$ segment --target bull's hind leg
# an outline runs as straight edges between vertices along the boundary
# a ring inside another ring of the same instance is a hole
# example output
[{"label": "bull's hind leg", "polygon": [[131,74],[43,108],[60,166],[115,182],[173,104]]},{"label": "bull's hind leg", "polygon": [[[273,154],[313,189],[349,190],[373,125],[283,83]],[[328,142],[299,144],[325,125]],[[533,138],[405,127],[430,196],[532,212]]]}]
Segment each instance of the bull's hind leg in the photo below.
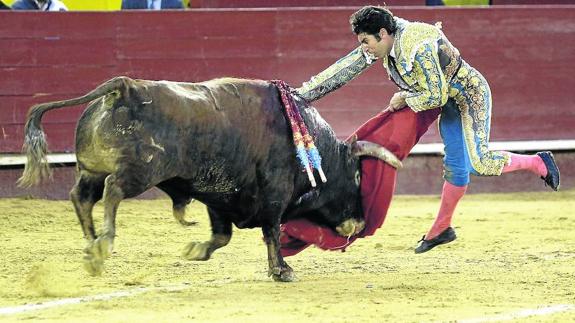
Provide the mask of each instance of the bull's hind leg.
[{"label": "bull's hind leg", "polygon": [[115,220],[116,214],[119,204],[123,199],[136,196],[145,191],[145,187],[142,186],[139,181],[129,181],[116,174],[106,176],[103,194],[104,202],[104,224],[100,235],[86,247],[84,260],[85,268],[93,275],[98,275],[102,273],[104,260],[112,254],[115,234]]},{"label": "bull's hind leg", "polygon": [[156,186],[169,195],[172,200],[173,204],[173,216],[181,225],[186,226],[192,226],[198,223],[195,221],[189,221],[185,220],[185,213],[186,207],[192,200],[188,192],[191,190],[188,185],[185,181],[180,179],[174,178],[160,183]]},{"label": "bull's hind leg", "polygon": [[186,206],[193,200],[190,198],[183,198],[180,196],[172,196],[170,195],[172,199],[173,205],[173,215],[176,220],[183,226],[192,226],[197,224],[197,221],[187,221],[185,218],[186,210]]},{"label": "bull's hind leg", "polygon": [[210,208],[208,208],[212,229],[212,235],[209,241],[203,242],[190,242],[185,248],[183,254],[184,258],[191,260],[208,260],[214,251],[228,244],[231,238],[232,232],[232,223],[228,216],[223,212],[218,212]]},{"label": "bull's hind leg", "polygon": [[70,198],[73,204],[85,238],[90,242],[96,239],[93,221],[92,212],[94,204],[102,198],[104,186],[105,175],[92,174],[86,171],[82,170],[77,180],[70,193]]}]

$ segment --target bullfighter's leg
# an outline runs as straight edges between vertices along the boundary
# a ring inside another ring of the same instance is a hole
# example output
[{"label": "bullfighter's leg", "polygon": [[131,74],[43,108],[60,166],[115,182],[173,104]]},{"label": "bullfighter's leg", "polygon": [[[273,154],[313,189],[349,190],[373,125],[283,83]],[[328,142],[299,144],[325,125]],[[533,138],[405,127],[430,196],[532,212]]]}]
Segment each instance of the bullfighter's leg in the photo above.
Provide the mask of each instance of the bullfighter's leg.
[{"label": "bullfighter's leg", "polygon": [[225,212],[218,212],[211,208],[208,208],[208,215],[209,213],[212,229],[212,235],[209,241],[203,242],[192,242],[187,245],[184,250],[183,255],[187,260],[208,260],[214,251],[228,244],[232,235],[232,222],[226,214]]},{"label": "bullfighter's leg", "polygon": [[103,194],[104,202],[104,223],[100,236],[86,247],[84,261],[85,268],[93,275],[100,275],[103,269],[103,261],[112,254],[115,234],[115,219],[117,210],[120,202],[125,198],[135,197],[145,191],[147,187],[144,186],[142,181],[135,180],[135,177],[125,178],[117,174],[111,174],[106,177]]},{"label": "bullfighter's leg", "polygon": [[161,183],[156,186],[166,193],[172,199],[173,205],[173,216],[181,225],[186,226],[192,226],[198,223],[195,221],[189,221],[185,220],[185,213],[187,205],[192,202],[192,198],[188,195],[189,189],[180,185],[174,181],[170,180]]},{"label": "bullfighter's leg", "polygon": [[75,210],[84,234],[84,238],[91,242],[95,240],[96,238],[93,221],[92,212],[94,204],[102,198],[104,186],[105,175],[92,174],[84,170],[82,170],[77,180],[70,193],[70,198],[75,208]]}]

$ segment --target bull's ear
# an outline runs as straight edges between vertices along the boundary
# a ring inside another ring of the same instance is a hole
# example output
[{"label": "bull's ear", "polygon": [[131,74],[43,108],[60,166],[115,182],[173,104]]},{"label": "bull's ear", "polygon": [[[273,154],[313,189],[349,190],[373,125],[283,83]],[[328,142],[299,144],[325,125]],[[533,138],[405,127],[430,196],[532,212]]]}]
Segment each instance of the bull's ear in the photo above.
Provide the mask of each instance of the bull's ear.
[{"label": "bull's ear", "polygon": [[345,140],[345,143],[348,145],[352,147],[357,141],[358,139],[358,137],[356,133],[353,134]]}]

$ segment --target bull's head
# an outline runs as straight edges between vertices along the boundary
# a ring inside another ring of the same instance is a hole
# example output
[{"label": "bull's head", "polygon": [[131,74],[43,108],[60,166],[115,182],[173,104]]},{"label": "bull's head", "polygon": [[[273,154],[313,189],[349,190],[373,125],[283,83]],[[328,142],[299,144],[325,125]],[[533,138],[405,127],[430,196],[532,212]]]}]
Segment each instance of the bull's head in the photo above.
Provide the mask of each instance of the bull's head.
[{"label": "bull's head", "polygon": [[353,136],[345,142],[340,142],[339,164],[336,171],[331,173],[328,179],[331,183],[326,186],[326,190],[322,191],[319,198],[328,202],[317,210],[318,222],[326,223],[336,230],[340,235],[349,237],[360,233],[365,228],[365,223],[363,214],[361,193],[360,189],[361,181],[361,168],[360,157],[367,156],[378,158],[396,168],[401,168],[403,163],[390,151],[379,145],[371,142],[363,141],[357,141],[357,137]]}]

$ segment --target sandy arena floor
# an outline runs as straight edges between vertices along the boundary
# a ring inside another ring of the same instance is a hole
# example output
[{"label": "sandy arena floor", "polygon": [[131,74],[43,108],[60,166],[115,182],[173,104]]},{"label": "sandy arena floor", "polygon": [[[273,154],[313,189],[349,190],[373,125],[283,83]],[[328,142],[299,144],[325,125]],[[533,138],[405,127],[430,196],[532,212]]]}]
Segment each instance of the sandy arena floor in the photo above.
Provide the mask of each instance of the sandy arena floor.
[{"label": "sandy arena floor", "polygon": [[[198,226],[183,228],[171,216],[171,201],[166,199],[125,201],[121,204],[117,219],[118,228],[114,254],[107,260],[104,276],[90,277],[82,267],[83,238],[71,202],[27,199],[0,199],[0,321],[174,322],[181,321],[230,322],[262,321],[271,322],[402,322],[441,321],[478,322],[517,319],[522,322],[575,322],[575,190],[557,193],[532,193],[465,196],[454,218],[458,240],[422,255],[413,254],[413,247],[432,222],[440,199],[436,196],[399,196],[395,199],[385,224],[375,236],[357,241],[344,253],[323,251],[311,248],[287,260],[298,277],[294,283],[277,283],[267,276],[267,257],[260,230],[235,230],[231,244],[217,251],[208,262],[189,262],[180,257],[181,250],[189,241],[203,241],[209,237],[209,221],[203,205],[195,203],[187,207],[190,217],[199,221]],[[98,203],[94,218],[101,224],[102,208]],[[47,308],[33,308],[34,303]]]}]

